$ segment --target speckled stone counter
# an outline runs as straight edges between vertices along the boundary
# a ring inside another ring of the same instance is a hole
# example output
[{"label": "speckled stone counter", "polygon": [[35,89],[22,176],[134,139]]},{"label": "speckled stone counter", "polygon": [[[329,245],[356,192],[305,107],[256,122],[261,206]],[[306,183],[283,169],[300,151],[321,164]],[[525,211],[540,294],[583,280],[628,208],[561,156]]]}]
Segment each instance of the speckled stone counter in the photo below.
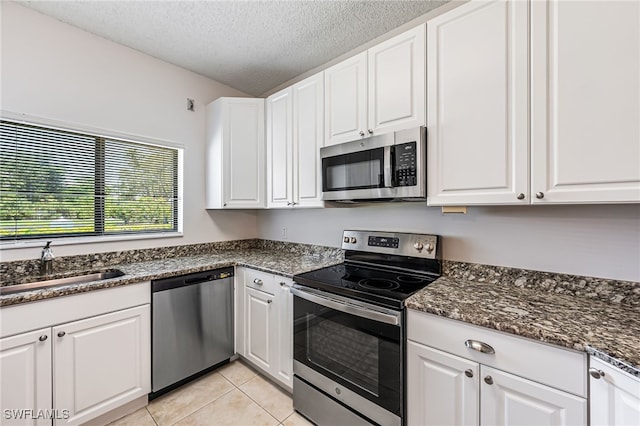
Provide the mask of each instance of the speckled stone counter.
[{"label": "speckled stone counter", "polygon": [[621,282],[530,271],[447,262],[444,266],[445,275],[407,300],[406,304],[408,308],[430,313],[540,341],[587,352],[640,378],[640,371],[640,287],[639,283]]},{"label": "speckled stone counter", "polygon": [[[178,252],[184,256],[168,257],[146,261],[120,264],[102,259],[88,264],[79,264],[76,258],[74,265],[79,269],[96,270],[96,265],[123,271],[126,275],[116,278],[88,283],[67,285],[0,296],[0,307],[13,305],[129,284],[234,265],[245,266],[291,278],[295,274],[340,263],[343,259],[341,250],[336,248],[270,241],[250,240],[250,243],[235,244],[227,244],[221,247],[205,247],[212,253],[186,255],[184,250]],[[9,282],[4,279],[3,286],[33,280],[24,274],[22,277],[12,276],[13,280]],[[131,258],[124,255],[116,256],[109,253],[108,259],[125,260]],[[70,274],[61,272],[51,278],[63,277]],[[153,256],[162,256],[162,253],[157,253]]]}]

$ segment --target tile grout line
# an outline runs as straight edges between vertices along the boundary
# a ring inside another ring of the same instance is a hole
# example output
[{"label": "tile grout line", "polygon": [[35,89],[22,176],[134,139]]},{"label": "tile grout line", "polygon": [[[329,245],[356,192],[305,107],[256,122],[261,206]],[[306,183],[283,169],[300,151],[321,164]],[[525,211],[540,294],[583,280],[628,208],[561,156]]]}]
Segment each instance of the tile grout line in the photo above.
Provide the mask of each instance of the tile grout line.
[{"label": "tile grout line", "polygon": [[[172,426],[178,423],[191,415],[192,415],[201,410],[205,407],[216,401],[228,393],[233,391],[233,389],[230,389],[211,401],[207,402],[207,403],[191,412],[175,421],[168,426]],[[223,376],[217,372],[212,372],[212,374],[218,374],[225,380],[235,387],[235,385]],[[160,426],[157,422],[155,423],[159,426]]]},{"label": "tile grout line", "polygon": [[[293,414],[295,413],[295,410],[286,417],[282,421],[269,412],[266,408],[262,406],[259,402],[254,400],[251,396],[238,387],[239,390],[266,412],[272,417],[277,420],[280,424],[287,419]],[[254,379],[258,377],[261,377],[271,384],[271,382],[267,379],[259,374],[257,374],[257,375],[243,384],[243,385]],[[273,386],[277,386],[278,385],[272,384]]]},{"label": "tile grout line", "polygon": [[250,400],[254,403],[271,417],[278,422],[279,426],[282,422],[278,419],[259,403],[252,398],[248,394],[238,387],[237,389],[242,393]]}]

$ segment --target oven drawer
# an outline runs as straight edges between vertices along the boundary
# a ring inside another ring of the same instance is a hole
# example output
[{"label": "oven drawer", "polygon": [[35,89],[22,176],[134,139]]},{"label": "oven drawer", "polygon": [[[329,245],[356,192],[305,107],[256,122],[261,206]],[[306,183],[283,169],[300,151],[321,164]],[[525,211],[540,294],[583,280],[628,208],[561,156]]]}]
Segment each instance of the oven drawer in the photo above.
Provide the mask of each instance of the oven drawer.
[{"label": "oven drawer", "polygon": [[[434,348],[550,386],[584,397],[587,393],[587,359],[586,354],[571,350],[536,342],[528,339],[457,321],[408,309],[407,320],[407,335],[408,339]],[[467,343],[475,348],[467,347]]]},{"label": "oven drawer", "polygon": [[245,268],[245,286],[249,288],[253,288],[273,295],[276,293],[276,281],[273,275],[268,273],[247,268]]}]

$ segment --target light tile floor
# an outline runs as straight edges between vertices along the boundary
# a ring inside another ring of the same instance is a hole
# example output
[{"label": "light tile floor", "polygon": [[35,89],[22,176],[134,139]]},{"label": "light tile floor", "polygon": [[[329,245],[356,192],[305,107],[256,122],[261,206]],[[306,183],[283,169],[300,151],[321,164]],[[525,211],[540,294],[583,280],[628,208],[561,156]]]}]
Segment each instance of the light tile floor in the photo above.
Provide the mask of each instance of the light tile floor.
[{"label": "light tile floor", "polygon": [[291,395],[260,375],[241,360],[236,360],[194,381],[150,402],[148,406],[137,411],[111,424],[111,426],[156,426],[216,425],[251,426],[255,425],[276,426],[308,426],[312,424],[294,411]]}]

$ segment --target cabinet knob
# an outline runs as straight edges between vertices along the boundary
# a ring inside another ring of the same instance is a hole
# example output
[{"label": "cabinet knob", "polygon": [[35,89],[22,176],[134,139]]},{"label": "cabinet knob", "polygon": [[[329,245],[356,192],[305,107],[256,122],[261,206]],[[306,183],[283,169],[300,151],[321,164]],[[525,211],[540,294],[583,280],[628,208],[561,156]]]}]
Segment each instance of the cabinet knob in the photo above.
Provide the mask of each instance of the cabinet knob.
[{"label": "cabinet knob", "polygon": [[226,207],[227,205],[226,201],[225,203],[224,201],[223,206]]},{"label": "cabinet knob", "polygon": [[467,369],[465,372],[465,375],[470,378],[474,377],[473,376],[473,371],[471,369]]},{"label": "cabinet knob", "polygon": [[256,278],[253,280],[254,284],[259,285],[263,285],[263,281],[260,279]]},{"label": "cabinet knob", "polygon": [[368,133],[371,134],[375,133],[374,132],[372,129],[368,129]]},{"label": "cabinet knob", "polygon": [[493,383],[493,378],[489,375],[484,378],[485,383],[489,384],[490,385],[494,384]]},{"label": "cabinet knob", "polygon": [[601,370],[599,370],[595,368],[589,368],[589,374],[595,379],[600,379],[604,377],[605,375],[605,373]]},{"label": "cabinet knob", "polygon": [[272,300],[270,299],[266,301],[268,302],[266,303],[271,304],[272,302]]},{"label": "cabinet knob", "polygon": [[66,334],[66,332],[62,331],[61,331],[57,333],[57,336],[60,337],[60,338],[65,336]]},{"label": "cabinet knob", "polygon": [[472,349],[483,353],[490,354],[495,354],[495,350],[489,345],[483,342],[478,341],[474,340],[466,340],[465,342],[465,346],[470,349]]},{"label": "cabinet knob", "polygon": [[290,202],[287,202],[287,206],[291,206],[295,203]]},{"label": "cabinet knob", "polygon": [[359,134],[361,137],[365,136],[365,132],[364,131],[360,131]]},{"label": "cabinet knob", "polygon": [[43,342],[47,340],[48,339],[48,335],[43,335],[39,337],[39,341]]},{"label": "cabinet knob", "polygon": [[524,193],[520,193],[517,195],[517,199],[521,200],[525,199],[525,195]]},{"label": "cabinet knob", "polygon": [[544,193],[542,192],[536,192],[535,196],[536,196],[537,199],[543,199],[544,197]]}]

